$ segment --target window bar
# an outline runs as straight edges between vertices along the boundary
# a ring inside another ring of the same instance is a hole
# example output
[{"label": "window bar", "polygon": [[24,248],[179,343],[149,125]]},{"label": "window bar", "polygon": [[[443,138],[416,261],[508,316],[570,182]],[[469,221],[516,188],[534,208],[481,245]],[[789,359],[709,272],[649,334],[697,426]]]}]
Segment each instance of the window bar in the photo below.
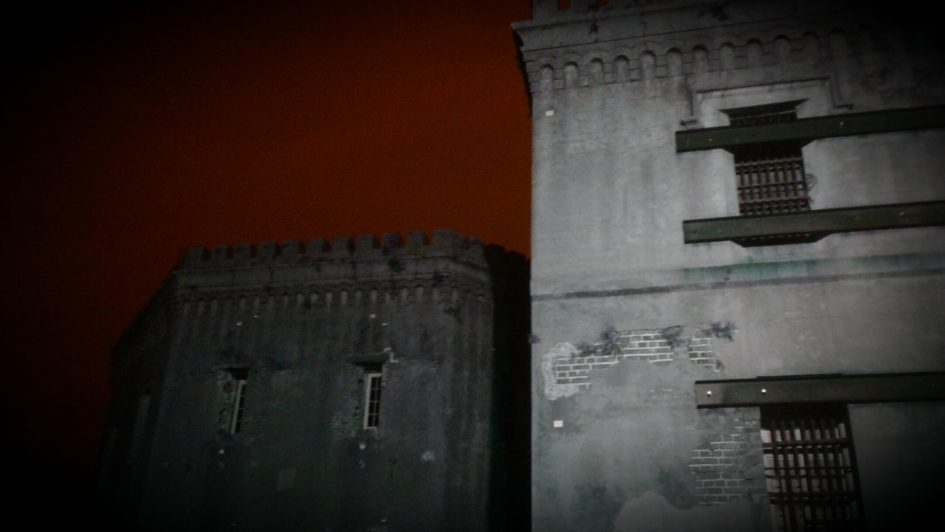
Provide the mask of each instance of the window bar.
[{"label": "window bar", "polygon": [[231,421],[230,433],[235,434],[239,432],[241,428],[245,399],[245,395],[246,379],[238,379],[236,382],[236,386],[232,418]]},{"label": "window bar", "polygon": [[787,188],[787,184],[788,180],[783,171],[784,167],[784,161],[775,159],[771,162],[770,167],[773,195],[777,199],[769,212],[773,214],[782,212],[788,206],[790,199],[790,194]]},{"label": "window bar", "polygon": [[364,428],[369,429],[373,429],[379,427],[379,414],[381,397],[382,383],[381,379],[383,375],[379,372],[372,372],[365,375]]},{"label": "window bar", "polygon": [[[859,499],[855,469],[855,458],[845,412],[823,412],[778,407],[763,411],[762,438],[767,484],[776,529],[785,531],[806,530],[848,529],[857,527],[860,523]],[[828,405],[822,408],[837,409],[843,406]]]},{"label": "window bar", "polygon": [[758,206],[760,210],[759,214],[766,214],[766,212],[770,207],[770,202],[771,198],[769,190],[768,161],[760,159],[757,168],[759,180],[758,178],[757,196],[760,202]]},{"label": "window bar", "polygon": [[766,198],[769,200],[761,204],[761,214],[769,214],[775,205],[773,203],[777,201],[777,194],[772,194],[773,185],[771,177],[771,164],[770,160],[762,160],[759,166],[760,178],[760,184],[759,191],[761,198]]}]

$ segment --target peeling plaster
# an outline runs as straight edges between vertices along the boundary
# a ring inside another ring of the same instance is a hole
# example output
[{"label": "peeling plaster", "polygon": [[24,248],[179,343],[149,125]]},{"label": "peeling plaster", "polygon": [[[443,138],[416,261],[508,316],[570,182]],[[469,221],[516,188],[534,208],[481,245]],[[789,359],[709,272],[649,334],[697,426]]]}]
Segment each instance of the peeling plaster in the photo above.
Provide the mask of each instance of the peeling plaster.
[{"label": "peeling plaster", "polygon": [[555,378],[553,367],[555,359],[568,358],[573,358],[577,356],[579,352],[575,346],[569,343],[565,342],[556,344],[553,348],[542,356],[541,369],[544,382],[544,392],[546,397],[551,401],[564,397],[568,397],[580,391],[579,384],[563,383],[558,383]]},{"label": "peeling plaster", "polygon": [[591,370],[596,369],[607,369],[626,359],[641,360],[660,365],[682,360],[720,372],[724,370],[724,366],[714,352],[712,331],[702,327],[676,325],[660,329],[618,331],[608,328],[604,335],[604,341],[593,344],[582,343],[575,345],[568,342],[559,343],[542,356],[541,369],[544,380],[544,395],[550,400],[571,396],[591,387]]}]

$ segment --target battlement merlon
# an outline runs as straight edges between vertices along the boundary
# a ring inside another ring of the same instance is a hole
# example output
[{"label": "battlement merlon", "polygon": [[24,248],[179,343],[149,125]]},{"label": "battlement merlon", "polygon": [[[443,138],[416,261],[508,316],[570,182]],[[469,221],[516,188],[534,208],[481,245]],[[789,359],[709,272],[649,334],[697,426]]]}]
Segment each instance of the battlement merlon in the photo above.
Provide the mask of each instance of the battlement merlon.
[{"label": "battlement merlon", "polygon": [[346,283],[368,281],[398,281],[433,276],[457,275],[471,281],[489,282],[489,271],[483,243],[474,237],[466,238],[451,230],[435,230],[428,241],[424,232],[409,232],[404,241],[399,233],[385,233],[378,238],[373,235],[360,235],[356,238],[336,237],[329,242],[321,238],[312,239],[305,245],[297,241],[288,241],[279,245],[273,242],[265,242],[258,245],[242,244],[235,246],[218,245],[210,249],[200,246],[191,248],[180,261],[173,273],[178,288],[218,288],[257,285],[286,285],[312,283]]},{"label": "battlement merlon", "polygon": [[611,0],[605,4],[595,0],[573,0],[569,9],[559,9],[557,0],[533,0],[532,20],[513,23],[512,28],[521,37],[523,53],[537,53],[549,49],[585,45],[602,45],[606,48],[614,47],[616,41],[639,39],[662,41],[687,32],[704,32],[717,34],[722,26],[733,30],[740,25],[780,21],[797,21],[799,17],[811,17],[824,21],[834,21],[856,11],[869,11],[868,7],[841,0],[825,0],[821,1],[801,0],[767,1],[747,0],[724,2],[701,0]]},{"label": "battlement merlon", "polygon": [[605,17],[630,11],[636,13],[688,5],[707,5],[718,4],[718,1],[682,0],[573,0],[566,5],[559,0],[532,0],[532,22],[541,23],[579,17]]}]

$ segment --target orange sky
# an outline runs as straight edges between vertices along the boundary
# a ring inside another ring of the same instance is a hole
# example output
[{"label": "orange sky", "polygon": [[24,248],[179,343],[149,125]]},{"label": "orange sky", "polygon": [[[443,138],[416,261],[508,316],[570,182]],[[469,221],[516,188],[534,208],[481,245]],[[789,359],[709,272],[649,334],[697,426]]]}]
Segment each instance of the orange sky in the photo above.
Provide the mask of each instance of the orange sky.
[{"label": "orange sky", "polygon": [[530,136],[527,98],[509,23],[530,18],[529,0],[344,2],[312,7],[309,2],[215,2],[196,8],[151,1],[148,7],[89,7],[52,0],[47,9],[6,27],[6,72],[13,74],[4,88],[3,124],[5,271],[3,320],[7,369],[2,395],[5,455],[28,465],[49,460],[87,480],[97,451],[108,397],[108,351],[189,245],[299,239],[446,227],[527,253],[529,242]]}]

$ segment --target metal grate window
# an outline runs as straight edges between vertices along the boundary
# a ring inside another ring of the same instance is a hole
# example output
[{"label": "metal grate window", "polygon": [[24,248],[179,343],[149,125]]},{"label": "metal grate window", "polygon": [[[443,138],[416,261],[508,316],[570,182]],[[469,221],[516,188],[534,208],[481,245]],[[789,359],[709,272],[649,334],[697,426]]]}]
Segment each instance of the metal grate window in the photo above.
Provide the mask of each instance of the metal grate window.
[{"label": "metal grate window", "polygon": [[775,529],[781,531],[813,531],[862,530],[862,514],[853,444],[850,433],[846,406],[841,404],[767,406],[762,408],[761,433],[767,487]]},{"label": "metal grate window", "polygon": [[759,146],[735,156],[735,169],[738,181],[739,208],[742,215],[765,215],[797,212],[810,210],[810,203],[802,156],[799,148],[776,146]]},{"label": "metal grate window", "polygon": [[[810,211],[809,187],[806,177],[802,153],[802,144],[795,142],[771,142],[745,145],[733,150],[740,214],[747,216],[759,216]],[[728,111],[730,126],[752,126],[796,121],[795,101],[787,103]],[[817,240],[820,235],[802,234],[790,234],[776,237],[743,239],[736,241],[745,246],[808,242]]]},{"label": "metal grate window", "polygon": [[379,416],[382,386],[382,374],[380,370],[370,370],[365,372],[364,381],[364,421],[363,425],[365,429],[376,429],[379,425]]}]

